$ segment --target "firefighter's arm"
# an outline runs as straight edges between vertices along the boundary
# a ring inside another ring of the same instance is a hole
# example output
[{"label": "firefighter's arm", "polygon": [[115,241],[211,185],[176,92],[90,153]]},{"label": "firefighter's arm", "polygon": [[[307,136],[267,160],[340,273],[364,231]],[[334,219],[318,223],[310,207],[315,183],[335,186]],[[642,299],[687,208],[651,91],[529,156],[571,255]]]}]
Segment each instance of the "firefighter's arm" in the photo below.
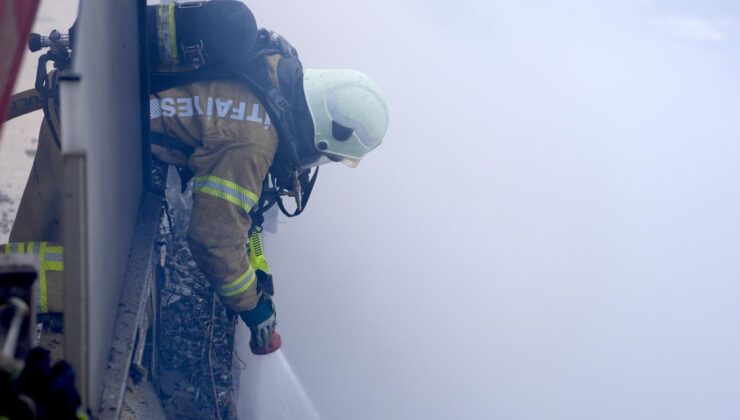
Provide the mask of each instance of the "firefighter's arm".
[{"label": "firefighter's arm", "polygon": [[239,142],[227,140],[204,140],[204,147],[197,149],[190,159],[190,165],[195,173],[193,191],[193,206],[188,234],[190,246],[194,259],[225,305],[234,311],[240,312],[254,309],[260,298],[257,288],[257,277],[254,268],[250,266],[247,247],[250,224],[249,210],[258,203],[263,180],[271,164],[275,151],[270,145],[254,142]]}]

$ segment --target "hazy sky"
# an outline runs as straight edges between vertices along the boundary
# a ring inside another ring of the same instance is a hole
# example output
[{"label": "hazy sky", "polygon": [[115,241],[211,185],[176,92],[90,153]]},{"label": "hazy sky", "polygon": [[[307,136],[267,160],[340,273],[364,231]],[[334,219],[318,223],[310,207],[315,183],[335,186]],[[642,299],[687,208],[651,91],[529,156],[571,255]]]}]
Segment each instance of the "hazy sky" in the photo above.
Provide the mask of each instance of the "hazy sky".
[{"label": "hazy sky", "polygon": [[338,165],[324,167],[308,210],[267,239],[267,251],[277,282],[277,300],[284,350],[324,419],[740,419],[740,331],[738,327],[740,291],[740,201],[736,191],[740,174],[739,63],[740,6],[731,1],[521,1],[250,1],[259,23],[283,33],[299,49],[306,67],[344,67],[361,69],[377,79],[388,95],[392,120],[385,143],[354,171]]}]

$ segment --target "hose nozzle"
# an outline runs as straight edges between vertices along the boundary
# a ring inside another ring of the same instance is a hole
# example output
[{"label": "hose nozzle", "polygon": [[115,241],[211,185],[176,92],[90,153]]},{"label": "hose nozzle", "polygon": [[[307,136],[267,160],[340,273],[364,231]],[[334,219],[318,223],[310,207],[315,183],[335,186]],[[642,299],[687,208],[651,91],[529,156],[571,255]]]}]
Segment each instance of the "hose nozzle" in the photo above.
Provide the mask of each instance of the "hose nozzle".
[{"label": "hose nozzle", "polygon": [[29,38],[28,43],[29,51],[34,52],[38,51],[44,48],[70,48],[71,46],[69,34],[64,34],[56,30],[52,30],[48,37],[36,33],[32,33]]}]

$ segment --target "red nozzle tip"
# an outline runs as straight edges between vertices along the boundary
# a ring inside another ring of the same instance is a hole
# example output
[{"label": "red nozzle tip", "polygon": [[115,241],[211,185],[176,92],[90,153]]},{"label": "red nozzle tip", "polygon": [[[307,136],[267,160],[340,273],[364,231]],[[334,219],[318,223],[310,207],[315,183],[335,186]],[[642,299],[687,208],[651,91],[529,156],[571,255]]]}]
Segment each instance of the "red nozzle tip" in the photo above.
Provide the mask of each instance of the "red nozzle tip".
[{"label": "red nozzle tip", "polygon": [[281,336],[275,331],[271,336],[267,347],[263,348],[257,348],[254,341],[250,340],[250,347],[253,354],[258,355],[264,355],[272,353],[276,351],[281,347],[282,343]]}]

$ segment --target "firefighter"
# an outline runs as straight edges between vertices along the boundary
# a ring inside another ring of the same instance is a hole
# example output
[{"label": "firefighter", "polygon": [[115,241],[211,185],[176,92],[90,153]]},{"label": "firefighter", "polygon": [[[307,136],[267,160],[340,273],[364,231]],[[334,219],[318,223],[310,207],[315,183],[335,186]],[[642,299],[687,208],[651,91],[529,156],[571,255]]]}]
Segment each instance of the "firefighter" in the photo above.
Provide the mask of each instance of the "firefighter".
[{"label": "firefighter", "polygon": [[[150,123],[152,132],[176,142],[153,142],[152,152],[159,160],[193,172],[193,203],[188,232],[189,245],[195,261],[226,307],[239,314],[252,333],[251,348],[257,354],[269,353],[279,347],[279,336],[275,332],[276,323],[275,308],[270,296],[258,287],[259,272],[250,264],[249,235],[251,224],[250,211],[259,201],[264,180],[274,162],[281,138],[260,97],[244,83],[236,79],[198,81],[156,92],[150,100]],[[387,130],[388,114],[385,98],[375,82],[362,73],[350,70],[306,70],[297,82],[298,89],[290,97],[297,132],[310,135],[315,150],[303,164],[310,167],[334,160],[355,168],[364,156],[380,144]],[[28,242],[48,241],[59,242],[60,199],[58,175],[61,171],[61,156],[58,147],[45,132],[51,128],[45,120],[38,151],[10,238],[13,243],[5,247],[6,252],[40,252],[41,244],[29,247]],[[268,60],[271,79],[276,80],[279,60]],[[60,255],[61,249],[56,243],[44,244],[44,250],[51,249]],[[49,271],[58,271],[63,265],[49,263]],[[56,113],[53,109],[51,121],[55,121]],[[46,307],[58,305],[46,301]]]}]

